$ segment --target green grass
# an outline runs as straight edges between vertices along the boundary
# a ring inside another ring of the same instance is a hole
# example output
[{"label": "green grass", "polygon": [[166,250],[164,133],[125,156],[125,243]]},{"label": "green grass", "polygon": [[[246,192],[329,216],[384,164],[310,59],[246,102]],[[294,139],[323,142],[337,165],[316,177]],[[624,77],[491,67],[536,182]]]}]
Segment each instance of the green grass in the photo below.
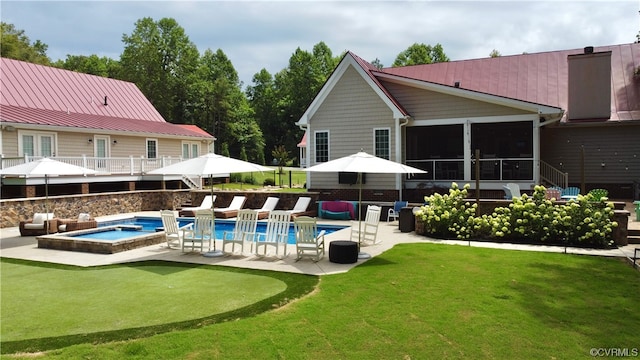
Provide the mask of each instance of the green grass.
[{"label": "green grass", "polygon": [[[47,352],[43,358],[140,359],[271,359],[465,359],[469,358],[510,359],[552,358],[563,359],[589,358],[590,348],[637,348],[640,329],[640,273],[619,259],[559,254],[428,244],[401,244],[344,274],[323,276],[315,292],[286,306],[262,313],[237,314],[238,321],[218,322],[187,330],[183,328],[134,340],[98,344],[86,343]],[[5,271],[3,271],[3,323],[5,311]],[[287,284],[291,287],[299,278],[292,278]],[[25,304],[26,311],[39,311]],[[135,293],[118,295],[135,298]],[[37,295],[38,287],[30,290]]]},{"label": "green grass", "polygon": [[229,190],[230,189],[236,190],[239,189],[251,189],[262,188],[265,179],[271,179],[275,181],[276,186],[280,186],[283,187],[282,191],[307,191],[303,188],[306,183],[306,172],[299,170],[290,170],[287,168],[283,168],[283,173],[281,177],[278,174],[278,168],[273,166],[273,171],[261,173],[260,172],[246,173],[241,174],[243,180],[251,175],[254,179],[253,184],[241,183],[233,183],[215,184],[216,188]]}]

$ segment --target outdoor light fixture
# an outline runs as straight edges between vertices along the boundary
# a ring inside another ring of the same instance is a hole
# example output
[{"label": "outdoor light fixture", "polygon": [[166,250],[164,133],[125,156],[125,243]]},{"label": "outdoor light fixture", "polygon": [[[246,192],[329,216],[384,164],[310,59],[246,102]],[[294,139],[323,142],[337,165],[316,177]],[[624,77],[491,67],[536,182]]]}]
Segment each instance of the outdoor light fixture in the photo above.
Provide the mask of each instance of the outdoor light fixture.
[{"label": "outdoor light fixture", "polygon": [[114,140],[112,141],[113,145],[117,144],[117,140]]},{"label": "outdoor light fixture", "polygon": [[605,162],[602,162],[601,164],[601,168],[602,166],[603,168],[606,166]]},{"label": "outdoor light fixture", "polygon": [[92,143],[93,141],[94,140],[90,138],[86,141],[88,141],[88,143]]}]

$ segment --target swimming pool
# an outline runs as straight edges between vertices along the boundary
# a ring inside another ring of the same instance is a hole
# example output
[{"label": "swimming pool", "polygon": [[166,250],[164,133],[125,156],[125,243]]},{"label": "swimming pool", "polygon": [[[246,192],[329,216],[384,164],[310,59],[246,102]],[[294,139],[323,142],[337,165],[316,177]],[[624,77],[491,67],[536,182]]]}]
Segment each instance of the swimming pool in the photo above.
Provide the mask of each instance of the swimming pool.
[{"label": "swimming pool", "polygon": [[[109,254],[162,243],[166,241],[162,227],[162,219],[153,217],[134,217],[130,218],[99,223],[98,228],[82,230],[64,233],[40,236],[36,237],[39,248],[45,248],[61,250]],[[216,219],[215,224],[216,232],[216,239],[221,240],[224,232],[234,230],[235,220]],[[328,234],[345,228],[345,226],[335,225],[318,225],[319,231],[324,230]],[[266,229],[266,221],[258,221],[256,233],[264,233]],[[193,222],[193,218],[178,218],[179,225],[184,226]],[[295,244],[295,237],[292,224],[289,233],[288,244]]]},{"label": "swimming pool", "polygon": [[[98,224],[98,228],[110,226],[132,226],[141,227],[141,231],[152,232],[161,231],[162,227],[162,222],[160,218],[150,217],[135,217],[125,219],[106,222]],[[225,231],[233,231],[235,224],[235,220],[231,219],[215,219],[215,233],[218,240],[222,239]],[[346,226],[318,224],[318,231],[325,230],[325,234],[329,234],[345,228]],[[295,226],[291,222],[288,240],[288,244],[295,244],[295,236],[293,228]],[[193,218],[178,218],[178,222],[180,227],[193,223]],[[257,233],[262,233],[266,232],[266,221],[259,221],[256,230]],[[116,237],[118,234],[114,234]]]}]

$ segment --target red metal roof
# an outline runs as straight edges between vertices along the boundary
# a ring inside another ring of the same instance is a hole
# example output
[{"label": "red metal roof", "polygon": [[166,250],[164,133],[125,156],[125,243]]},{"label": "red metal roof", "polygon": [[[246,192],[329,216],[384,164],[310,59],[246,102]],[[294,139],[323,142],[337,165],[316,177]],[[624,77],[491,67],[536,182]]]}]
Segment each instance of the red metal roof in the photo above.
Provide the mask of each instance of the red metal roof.
[{"label": "red metal roof", "polygon": [[7,122],[94,129],[103,129],[115,131],[126,131],[212,138],[211,135],[198,128],[182,127],[166,122],[135,84],[124,81],[81,73],[0,57],[0,120]]},{"label": "red metal roof", "polygon": [[[568,55],[584,53],[584,49],[568,50],[477,59],[382,69],[380,72],[454,87],[455,82],[459,82],[460,88],[509,98],[561,108],[568,112]],[[595,47],[594,52],[611,51],[612,81],[612,92],[611,117],[609,121],[632,120],[640,120],[640,79],[633,76],[634,72],[640,65],[640,43]]]}]

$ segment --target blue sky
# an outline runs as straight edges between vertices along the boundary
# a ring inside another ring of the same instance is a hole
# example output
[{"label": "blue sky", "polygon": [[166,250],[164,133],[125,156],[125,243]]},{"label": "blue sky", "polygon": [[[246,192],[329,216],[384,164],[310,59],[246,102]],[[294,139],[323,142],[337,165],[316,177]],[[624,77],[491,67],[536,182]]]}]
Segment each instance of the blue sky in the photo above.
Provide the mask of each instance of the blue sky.
[{"label": "blue sky", "polygon": [[175,19],[200,51],[220,49],[229,57],[245,85],[249,85],[254,74],[264,68],[273,74],[285,68],[292,53],[298,48],[309,51],[320,41],[324,41],[336,56],[348,49],[368,61],[378,58],[386,66],[390,66],[398,54],[414,43],[435,44],[440,43],[451,60],[487,57],[494,48],[504,55],[508,55],[628,43],[634,42],[640,28],[640,2],[636,0],[616,1],[387,1],[121,1],[21,1],[1,0],[0,5],[0,18],[24,31],[31,41],[40,40],[48,45],[48,56],[54,60],[63,59],[68,55],[97,55],[118,59],[123,50],[122,34],[132,34],[137,20],[148,16],[157,21],[166,17]]}]

